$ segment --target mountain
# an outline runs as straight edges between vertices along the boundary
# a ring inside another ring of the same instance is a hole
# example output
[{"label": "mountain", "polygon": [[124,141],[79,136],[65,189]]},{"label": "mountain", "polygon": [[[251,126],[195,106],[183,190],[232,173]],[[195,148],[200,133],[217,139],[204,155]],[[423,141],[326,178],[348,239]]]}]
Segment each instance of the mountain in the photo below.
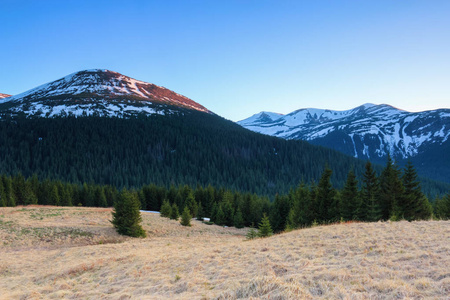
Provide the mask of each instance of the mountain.
[{"label": "mountain", "polygon": [[[325,167],[329,166],[333,170],[332,183],[341,188],[351,167],[359,178],[364,172],[364,162],[331,149],[296,140],[288,140],[256,133],[246,129],[213,113],[198,103],[165,88],[133,79],[115,72],[104,70],[87,70],[78,72],[20,94],[0,100],[0,174],[21,174],[28,178],[35,174],[41,179],[55,179],[69,182],[107,184],[119,187],[139,188],[146,184],[153,183],[166,186],[175,185],[205,186],[209,185],[270,196],[286,193],[301,182],[318,181]],[[425,193],[434,194],[449,191],[449,186],[432,182],[426,184]],[[269,118],[276,118],[276,114],[267,114]]]},{"label": "mountain", "polygon": [[300,141],[289,141],[252,132],[211,112],[200,104],[165,88],[133,79],[115,72],[97,69],[81,71],[14,96],[0,100],[0,173],[13,174],[22,173],[26,178],[36,173],[41,179],[49,178],[81,183],[88,182],[113,185],[119,187],[139,187],[145,184],[152,183],[169,186],[170,184],[211,185],[266,195],[286,192],[301,181],[318,180],[326,164],[334,170],[333,183],[342,186],[348,171],[353,165],[357,174],[363,174],[364,163],[335,151]]},{"label": "mountain", "polygon": [[65,77],[11,97],[0,100],[0,111],[10,115],[24,114],[30,116],[50,117],[64,115],[70,115],[79,116],[83,115],[118,116],[125,117],[141,113],[148,114],[158,113],[160,114],[169,113],[174,109],[191,109],[211,113],[208,109],[188,98],[163,87],[137,80],[113,71],[97,69],[76,72]]},{"label": "mountain", "polygon": [[431,177],[435,179],[450,182],[450,159],[449,155],[450,145],[450,109],[442,109],[412,113],[386,105],[365,104],[350,110],[338,111],[311,108],[297,110],[286,115],[280,115],[263,111],[237,123],[242,126],[253,131],[292,140],[304,140],[314,144],[329,147],[354,157],[379,163],[384,163],[388,154],[399,163],[402,164],[409,159],[413,161],[422,175]]},{"label": "mountain", "polygon": [[0,93],[0,99],[6,98],[11,96],[11,95]]}]

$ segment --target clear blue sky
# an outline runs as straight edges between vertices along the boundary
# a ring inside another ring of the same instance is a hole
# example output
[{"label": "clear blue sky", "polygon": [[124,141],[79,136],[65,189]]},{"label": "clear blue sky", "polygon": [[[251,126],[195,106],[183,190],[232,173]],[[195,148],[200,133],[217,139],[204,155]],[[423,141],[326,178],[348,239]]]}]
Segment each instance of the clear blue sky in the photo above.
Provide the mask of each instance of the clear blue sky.
[{"label": "clear blue sky", "polygon": [[198,102],[220,115],[232,120],[240,120],[260,111],[287,113],[300,108],[311,107],[344,110],[369,102],[378,104],[387,103],[412,112],[450,106],[450,1],[421,0],[387,1],[380,0],[366,1],[312,0],[308,1],[266,0],[247,1],[243,0],[125,1],[42,0],[38,1],[0,0],[0,93],[16,94],[82,69],[105,68],[142,80],[167,87]]}]

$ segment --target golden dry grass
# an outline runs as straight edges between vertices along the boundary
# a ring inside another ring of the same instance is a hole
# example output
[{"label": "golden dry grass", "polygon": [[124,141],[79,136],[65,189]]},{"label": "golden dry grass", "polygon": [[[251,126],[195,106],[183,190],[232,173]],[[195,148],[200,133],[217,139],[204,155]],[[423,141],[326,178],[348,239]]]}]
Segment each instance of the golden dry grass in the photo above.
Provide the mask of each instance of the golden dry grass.
[{"label": "golden dry grass", "polygon": [[450,221],[356,223],[322,226],[295,231],[263,239],[244,241],[246,230],[206,225],[193,220],[193,227],[183,227],[178,222],[162,218],[156,214],[143,213],[144,227],[148,234],[146,239],[133,239],[117,235],[108,221],[111,217],[111,209],[43,207],[0,208],[0,299],[238,299],[449,299],[450,289]]}]

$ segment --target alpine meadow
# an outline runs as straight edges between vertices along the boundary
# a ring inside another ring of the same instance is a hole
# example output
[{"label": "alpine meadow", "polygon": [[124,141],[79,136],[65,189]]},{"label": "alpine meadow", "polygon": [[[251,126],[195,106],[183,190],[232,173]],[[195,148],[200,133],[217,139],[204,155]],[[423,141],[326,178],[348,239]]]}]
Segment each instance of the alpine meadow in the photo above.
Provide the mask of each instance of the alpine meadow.
[{"label": "alpine meadow", "polygon": [[76,1],[5,1],[0,1],[2,19],[0,65],[0,300],[69,299],[178,299],[182,300],[231,299],[430,299],[449,300],[450,291],[450,118],[449,57],[450,2],[446,1],[288,1],[184,0]]}]

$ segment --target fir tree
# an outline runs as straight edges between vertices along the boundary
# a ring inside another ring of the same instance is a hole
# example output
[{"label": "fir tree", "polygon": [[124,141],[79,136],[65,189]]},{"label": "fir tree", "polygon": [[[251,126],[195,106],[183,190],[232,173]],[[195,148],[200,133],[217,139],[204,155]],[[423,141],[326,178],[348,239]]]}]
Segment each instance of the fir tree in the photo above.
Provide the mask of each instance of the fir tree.
[{"label": "fir tree", "polygon": [[162,205],[160,209],[160,216],[163,217],[170,218],[172,209],[170,204],[168,200],[164,200]]},{"label": "fir tree", "polygon": [[53,184],[51,188],[49,202],[50,206],[51,205],[59,206],[60,204],[60,198],[57,186],[56,184]]},{"label": "fir tree", "polygon": [[190,213],[190,209],[186,206],[183,211],[182,216],[181,214],[181,219],[180,221],[181,225],[186,226],[191,226],[190,222],[192,218],[192,215]]},{"label": "fir tree", "polygon": [[172,208],[171,207],[170,219],[174,220],[178,220],[179,216],[179,211],[178,207],[176,203],[173,203]]},{"label": "fir tree", "polygon": [[188,207],[190,215],[194,217],[197,215],[198,211],[198,204],[195,199],[193,193],[191,192],[193,191],[189,192],[187,198],[185,202],[187,204],[184,206]]},{"label": "fir tree", "polygon": [[220,226],[225,225],[226,219],[225,220],[225,215],[222,208],[222,205],[220,204],[217,209],[216,215],[215,218],[215,224],[220,225]]},{"label": "fir tree", "polygon": [[243,228],[244,226],[244,220],[242,214],[242,213],[239,207],[238,207],[235,214],[234,215],[234,227],[239,228]]},{"label": "fir tree", "polygon": [[114,226],[119,234],[126,235],[133,237],[145,237],[146,233],[140,224],[142,220],[140,212],[140,203],[138,198],[136,194],[128,191],[124,189],[120,194],[117,200],[114,205],[114,211],[112,212],[113,220],[111,221]]},{"label": "fir tree", "polygon": [[107,207],[107,203],[106,196],[102,187],[98,186],[95,190],[95,198],[96,206],[99,207]]},{"label": "fir tree", "polygon": [[372,165],[369,160],[366,164],[366,168],[363,179],[362,197],[363,211],[363,219],[366,221],[376,221],[381,218],[382,214],[379,202],[378,197],[379,190],[378,179],[375,172],[372,167]]},{"label": "fir tree", "polygon": [[430,205],[427,199],[421,190],[420,184],[417,179],[417,174],[412,164],[409,160],[405,169],[403,177],[402,176],[404,190],[403,201],[403,207],[400,208],[402,213],[403,217],[407,220],[427,219],[431,217],[431,213]]},{"label": "fir tree", "polygon": [[202,221],[205,216],[202,204],[200,201],[198,205],[198,210],[196,219],[200,221]]},{"label": "fir tree", "polygon": [[358,218],[360,207],[359,195],[358,186],[358,182],[354,173],[353,170],[350,170],[347,176],[347,180],[345,185],[340,195],[341,203],[340,205],[341,209],[341,217],[345,220],[353,220]]},{"label": "fir tree", "polygon": [[258,236],[261,237],[267,237],[272,235],[273,233],[270,223],[270,221],[266,214],[264,213],[263,217],[260,223],[259,222],[258,232]]},{"label": "fir tree", "polygon": [[275,200],[273,204],[270,216],[270,222],[272,226],[274,232],[279,232],[283,231],[286,227],[286,223],[289,213],[290,209],[289,198],[286,196],[280,196],[277,194],[275,198]]},{"label": "fir tree", "polygon": [[332,170],[327,167],[322,174],[321,178],[318,185],[317,203],[318,205],[318,214],[317,219],[321,222],[326,222],[331,221],[337,219],[337,213],[338,213],[335,202],[335,198],[336,192],[332,186],[331,181]]},{"label": "fir tree", "polygon": [[436,217],[443,220],[447,220],[450,219],[450,193],[447,194],[447,195],[436,200],[435,205],[435,213]]},{"label": "fir tree", "polygon": [[395,217],[393,219],[403,218],[403,212],[401,207],[403,207],[403,198],[404,193],[403,189],[403,185],[400,178],[400,171],[395,163],[394,164],[389,154],[388,156],[386,165],[379,179],[379,194],[378,196],[380,205],[381,213],[381,218],[385,220],[389,219],[393,216]]}]

